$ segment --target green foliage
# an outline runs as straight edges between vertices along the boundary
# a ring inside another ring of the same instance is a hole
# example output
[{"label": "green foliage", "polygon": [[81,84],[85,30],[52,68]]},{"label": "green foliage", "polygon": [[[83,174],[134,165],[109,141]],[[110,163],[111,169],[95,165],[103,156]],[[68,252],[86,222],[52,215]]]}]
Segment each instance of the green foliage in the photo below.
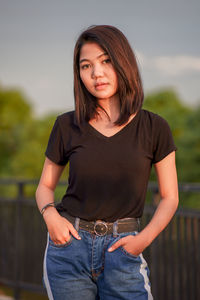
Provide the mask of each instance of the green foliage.
[{"label": "green foliage", "polygon": [[45,150],[48,140],[51,128],[52,128],[54,120],[55,120],[55,116],[49,116],[41,120],[33,120],[27,124],[27,125],[21,133],[21,143],[18,148],[13,158],[11,165],[12,173],[15,178],[17,177],[36,178],[40,176],[42,168],[44,161],[44,154]]},{"label": "green foliage", "polygon": [[0,174],[6,174],[11,172],[10,163],[17,151],[22,141],[22,133],[24,129],[28,122],[31,122],[31,107],[24,98],[23,94],[19,91],[13,89],[9,90],[5,90],[0,87]]},{"label": "green foliage", "polygon": [[[158,114],[167,120],[171,128],[175,143],[178,149],[176,156],[176,160],[179,182],[200,182],[200,170],[199,166],[200,158],[200,136],[199,132],[200,128],[200,107],[193,109],[183,104],[177,94],[174,90],[161,90],[147,95],[145,99],[143,108],[144,108]],[[151,180],[156,180],[155,172],[152,172],[151,176]]]},{"label": "green foliage", "polygon": [[45,157],[44,154],[47,144],[50,132],[56,117],[56,114],[48,115],[38,119],[34,118],[32,109],[25,96],[21,91],[14,89],[7,90],[0,87],[0,177],[27,178],[39,178],[41,173]]},{"label": "green foliage", "polygon": [[166,90],[164,89],[150,94],[145,97],[144,106],[144,108],[160,115],[168,121],[172,131],[175,138],[179,138],[180,136],[184,134],[185,122],[185,121],[187,117],[192,111],[192,109],[183,105],[183,104],[175,91],[171,89],[170,90]]},{"label": "green foliage", "polygon": [[185,124],[184,133],[179,140],[179,150],[180,148],[178,159],[178,164],[180,171],[180,175],[179,177],[181,181],[200,182],[200,126],[200,107],[198,107],[194,110],[186,117]]}]

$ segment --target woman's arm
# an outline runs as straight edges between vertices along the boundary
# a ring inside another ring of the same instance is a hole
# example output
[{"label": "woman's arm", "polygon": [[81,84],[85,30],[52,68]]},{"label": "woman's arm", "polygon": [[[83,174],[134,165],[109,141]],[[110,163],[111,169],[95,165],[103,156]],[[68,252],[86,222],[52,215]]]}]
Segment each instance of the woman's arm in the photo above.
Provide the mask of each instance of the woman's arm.
[{"label": "woman's arm", "polygon": [[[50,203],[54,202],[54,193],[56,186],[63,171],[65,166],[61,166],[56,164],[47,158],[45,160],[43,169],[39,184],[36,191],[36,201],[40,212],[44,206]],[[80,238],[77,232],[71,223],[64,218],[60,216],[56,209],[53,207],[49,207],[43,212],[43,217],[48,229],[51,238],[55,244],[62,244],[68,241],[70,232],[74,235],[75,238]]]},{"label": "woman's arm", "polygon": [[168,224],[172,218],[177,208],[179,200],[178,191],[178,187],[176,167],[175,160],[175,151],[173,151],[163,159],[159,162],[154,165],[157,177],[161,199],[161,200],[155,212],[153,217],[149,223],[138,235],[134,236],[128,236],[121,239],[114,244],[111,251],[114,250],[120,246],[122,246],[129,252],[135,255],[139,255],[144,249],[152,243],[152,242],[159,234]]},{"label": "woman's arm", "polygon": [[[63,171],[65,166],[61,166],[56,164],[47,158],[46,157],[44,164],[43,169],[39,183],[39,184],[36,191],[36,200],[38,207],[40,211],[46,204],[54,202],[54,192],[61,175]],[[44,212],[44,216],[47,212],[47,210]],[[48,208],[49,211],[51,209],[49,208]]]}]

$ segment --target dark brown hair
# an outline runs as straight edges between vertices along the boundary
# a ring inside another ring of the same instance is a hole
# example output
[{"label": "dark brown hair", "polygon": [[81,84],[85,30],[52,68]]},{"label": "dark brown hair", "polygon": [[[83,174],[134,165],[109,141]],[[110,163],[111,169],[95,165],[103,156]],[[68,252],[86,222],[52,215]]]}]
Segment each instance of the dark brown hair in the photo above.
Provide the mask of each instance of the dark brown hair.
[{"label": "dark brown hair", "polygon": [[135,56],[129,42],[121,31],[115,27],[108,25],[99,25],[93,26],[82,32],[77,41],[74,50],[74,90],[75,104],[76,118],[79,124],[83,121],[88,121],[97,114],[97,107],[103,109],[97,102],[95,97],[88,92],[83,83],[80,77],[80,68],[79,63],[81,47],[88,42],[93,42],[98,44],[109,56],[117,74],[118,82],[118,91],[120,103],[120,114],[115,123],[117,125],[121,125],[127,122],[130,115],[140,110],[142,106],[144,96],[142,84]]}]

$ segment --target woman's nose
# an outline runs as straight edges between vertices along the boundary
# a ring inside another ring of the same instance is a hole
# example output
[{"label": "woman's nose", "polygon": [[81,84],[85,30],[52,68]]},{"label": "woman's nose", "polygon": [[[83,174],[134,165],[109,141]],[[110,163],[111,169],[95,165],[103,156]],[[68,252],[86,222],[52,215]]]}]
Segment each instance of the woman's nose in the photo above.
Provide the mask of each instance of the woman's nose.
[{"label": "woman's nose", "polygon": [[99,77],[103,75],[103,69],[101,65],[99,64],[95,64],[97,65],[93,66],[92,73],[92,77],[95,77],[93,78],[98,77]]}]

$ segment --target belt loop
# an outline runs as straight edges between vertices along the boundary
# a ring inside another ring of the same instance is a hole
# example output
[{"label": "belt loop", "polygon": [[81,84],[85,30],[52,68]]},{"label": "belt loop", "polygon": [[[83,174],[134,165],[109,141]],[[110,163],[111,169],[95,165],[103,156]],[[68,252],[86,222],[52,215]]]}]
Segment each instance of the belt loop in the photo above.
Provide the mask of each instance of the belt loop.
[{"label": "belt loop", "polygon": [[140,229],[140,218],[137,218],[138,231],[139,233]]},{"label": "belt loop", "polygon": [[117,231],[118,227],[118,220],[116,220],[113,224],[113,237],[117,237],[118,233]]},{"label": "belt loop", "polygon": [[80,219],[81,218],[77,217],[75,219],[75,225],[74,226],[77,231],[79,230],[79,227]]}]

